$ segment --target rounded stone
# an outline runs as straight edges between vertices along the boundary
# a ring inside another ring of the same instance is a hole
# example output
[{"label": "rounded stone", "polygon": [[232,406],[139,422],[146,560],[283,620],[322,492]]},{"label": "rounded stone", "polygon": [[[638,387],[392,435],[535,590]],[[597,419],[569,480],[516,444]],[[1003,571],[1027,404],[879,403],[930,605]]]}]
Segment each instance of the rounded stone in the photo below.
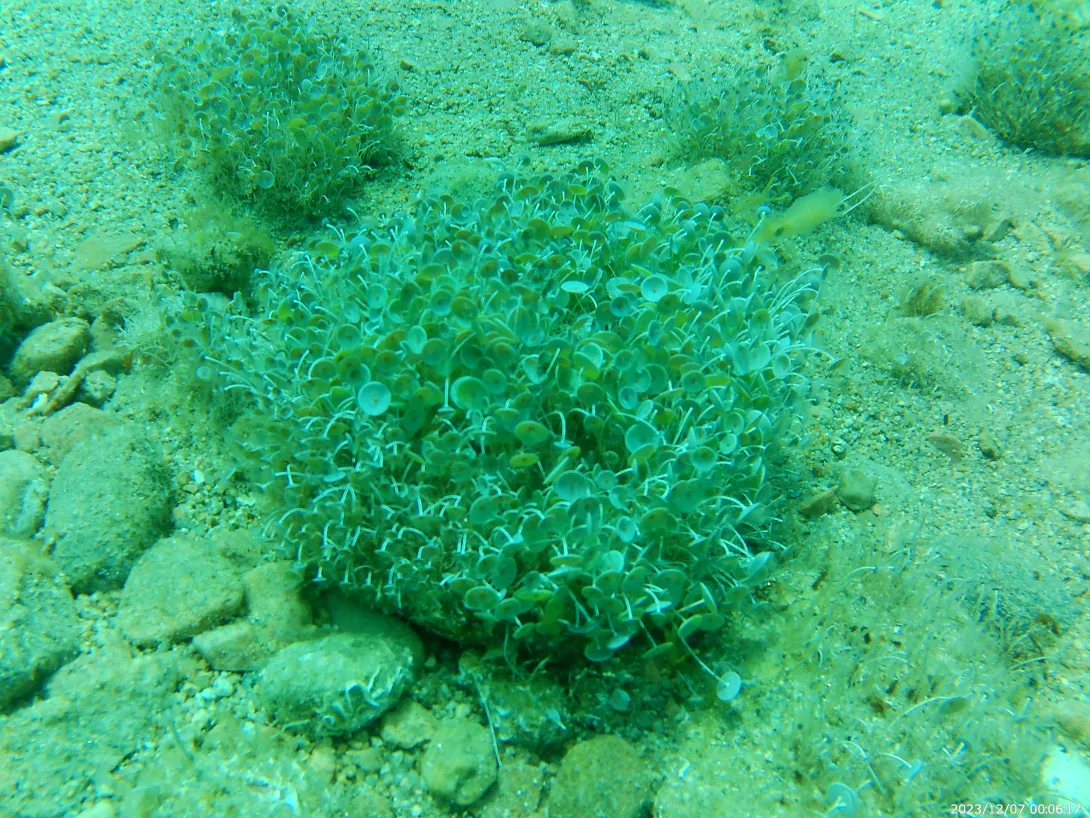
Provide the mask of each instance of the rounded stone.
[{"label": "rounded stone", "polygon": [[432,739],[437,722],[431,712],[416,702],[410,699],[404,701],[384,718],[381,733],[383,741],[403,750],[410,750]]},{"label": "rounded stone", "polygon": [[78,593],[111,590],[122,586],[132,566],[143,551],[160,537],[169,524],[169,480],[160,451],[133,426],[115,426],[78,442],[61,460],[50,490],[45,521],[46,535],[54,541],[53,558],[69,579],[72,589]]},{"label": "rounded stone", "polygon": [[837,495],[841,503],[852,511],[861,511],[871,508],[875,501],[875,490],[878,479],[869,475],[860,467],[849,467],[842,472],[837,488]]},{"label": "rounded stone", "polygon": [[351,734],[373,721],[396,704],[415,679],[414,646],[392,632],[364,634],[339,633],[311,641],[295,643],[277,652],[269,661],[262,673],[256,692],[259,704],[285,728],[317,737]]},{"label": "rounded stone", "polygon": [[84,402],[97,407],[105,403],[114,393],[117,387],[117,379],[111,374],[101,370],[97,370],[88,374],[81,385],[78,397]]},{"label": "rounded stone", "polygon": [[432,795],[459,806],[469,806],[481,798],[496,781],[498,769],[490,733],[486,727],[467,721],[453,721],[442,724],[436,732],[421,763],[422,776],[426,787]]},{"label": "rounded stone", "polygon": [[91,339],[90,326],[86,321],[74,318],[66,318],[42,325],[29,334],[19,346],[11,363],[10,373],[13,381],[20,386],[26,386],[37,372],[50,371],[62,375],[67,374],[86,351]]},{"label": "rounded stone", "polygon": [[629,742],[617,736],[605,735],[578,743],[567,752],[561,762],[548,803],[549,818],[641,818],[651,797],[650,775],[646,764]]},{"label": "rounded stone", "polygon": [[147,647],[181,641],[199,634],[237,614],[243,606],[243,585],[229,562],[207,545],[176,536],[161,540],[140,556],[128,577],[121,595],[118,616],[119,625],[127,638],[138,646]]}]

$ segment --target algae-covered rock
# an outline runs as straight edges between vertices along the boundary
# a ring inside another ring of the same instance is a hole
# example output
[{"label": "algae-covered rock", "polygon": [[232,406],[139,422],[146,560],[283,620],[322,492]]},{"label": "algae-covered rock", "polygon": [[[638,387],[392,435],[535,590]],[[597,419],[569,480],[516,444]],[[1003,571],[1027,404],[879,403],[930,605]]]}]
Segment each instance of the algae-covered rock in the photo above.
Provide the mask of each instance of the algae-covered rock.
[{"label": "algae-covered rock", "polygon": [[315,736],[348,735],[369,724],[395,705],[415,678],[417,670],[413,660],[414,647],[390,632],[363,634],[335,634],[311,641],[293,644],[275,654],[264,668],[256,692],[259,704],[285,728]]},{"label": "algae-covered rock", "polygon": [[556,749],[568,736],[568,724],[571,720],[570,700],[564,687],[555,680],[544,674],[532,676],[511,676],[501,673],[489,673],[481,687],[489,706],[491,723],[500,742],[522,746],[536,754],[544,755]]},{"label": "algae-covered rock", "polygon": [[269,231],[253,216],[213,199],[185,214],[183,227],[162,242],[158,249],[159,255],[180,278],[187,288],[195,292],[220,292],[230,295],[247,287],[254,270],[266,267],[275,246]]}]

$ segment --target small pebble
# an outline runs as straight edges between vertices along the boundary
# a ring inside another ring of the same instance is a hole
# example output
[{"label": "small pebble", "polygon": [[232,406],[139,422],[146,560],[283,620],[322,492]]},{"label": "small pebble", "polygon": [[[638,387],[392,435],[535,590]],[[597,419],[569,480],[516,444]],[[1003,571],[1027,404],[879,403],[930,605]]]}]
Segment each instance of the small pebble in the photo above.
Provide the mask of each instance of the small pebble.
[{"label": "small pebble", "polygon": [[991,142],[995,141],[995,136],[978,120],[971,116],[962,116],[955,118],[963,133],[973,138],[983,141]]},{"label": "small pebble", "polygon": [[559,56],[567,56],[573,53],[577,50],[577,45],[575,41],[568,38],[564,38],[551,43],[548,50],[551,54]]},{"label": "small pebble", "polygon": [[546,23],[539,21],[534,21],[527,24],[521,32],[520,39],[539,47],[548,44],[551,40],[553,36],[553,28]]},{"label": "small pebble", "polygon": [[588,142],[593,139],[593,132],[589,127],[565,123],[557,123],[549,125],[531,128],[531,135],[536,143],[540,146],[551,146],[555,145]]},{"label": "small pebble", "polygon": [[536,144],[546,147],[550,145],[568,145],[581,142],[589,142],[594,139],[594,131],[582,125],[559,124],[549,128],[535,137]]},{"label": "small pebble", "polygon": [[1001,455],[1001,450],[999,444],[989,432],[986,431],[981,433],[977,441],[979,449],[984,457],[990,460],[997,460]]}]

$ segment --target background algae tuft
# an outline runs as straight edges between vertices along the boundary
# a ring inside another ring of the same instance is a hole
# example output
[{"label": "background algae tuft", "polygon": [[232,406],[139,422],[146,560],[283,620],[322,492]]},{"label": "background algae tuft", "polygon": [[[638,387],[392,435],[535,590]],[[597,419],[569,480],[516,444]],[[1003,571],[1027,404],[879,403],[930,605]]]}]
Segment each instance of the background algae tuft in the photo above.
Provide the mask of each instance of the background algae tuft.
[{"label": "background algae tuft", "polygon": [[210,32],[188,41],[175,53],[160,53],[157,58],[160,69],[154,81],[160,118],[182,154],[203,168],[221,189],[240,198],[254,200],[279,213],[308,216],[333,212],[377,163],[388,160],[394,148],[394,120],[405,104],[394,83],[384,80],[366,53],[349,51],[340,39],[319,33],[282,7],[265,21],[254,20],[236,11],[226,33]]}]

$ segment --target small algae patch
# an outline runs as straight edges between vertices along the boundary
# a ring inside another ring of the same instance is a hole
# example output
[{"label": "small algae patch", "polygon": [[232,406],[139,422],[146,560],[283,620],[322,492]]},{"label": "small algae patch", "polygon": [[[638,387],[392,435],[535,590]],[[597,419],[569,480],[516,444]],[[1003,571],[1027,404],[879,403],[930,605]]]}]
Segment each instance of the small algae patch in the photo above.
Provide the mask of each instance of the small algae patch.
[{"label": "small algae patch", "polygon": [[665,113],[667,125],[681,154],[692,160],[722,158],[750,191],[762,190],[777,206],[826,184],[851,189],[861,180],[861,169],[856,162],[855,127],[839,98],[818,71],[807,71],[807,54],[799,48],[783,54],[779,64],[755,72],[728,69],[712,75],[682,82],[668,101]]}]

